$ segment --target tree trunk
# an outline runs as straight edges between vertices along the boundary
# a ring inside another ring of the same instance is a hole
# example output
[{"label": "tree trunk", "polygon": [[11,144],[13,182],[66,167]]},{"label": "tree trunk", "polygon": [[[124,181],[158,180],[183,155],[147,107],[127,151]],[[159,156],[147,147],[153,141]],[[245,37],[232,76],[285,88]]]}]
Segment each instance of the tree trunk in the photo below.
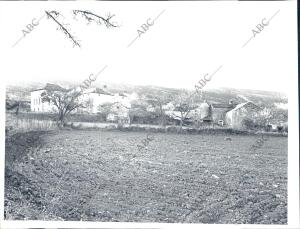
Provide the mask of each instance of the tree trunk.
[{"label": "tree trunk", "polygon": [[57,124],[60,130],[61,129],[64,127],[64,117],[65,117],[62,112],[59,112],[59,118],[57,122]]},{"label": "tree trunk", "polygon": [[166,124],[166,119],[164,114],[162,115],[161,116],[161,126],[163,126],[163,128]]},{"label": "tree trunk", "polygon": [[64,121],[62,120],[58,120],[57,123],[58,128],[61,129],[64,127]]},{"label": "tree trunk", "polygon": [[182,132],[183,124],[183,119],[181,119],[180,122],[180,132]]}]

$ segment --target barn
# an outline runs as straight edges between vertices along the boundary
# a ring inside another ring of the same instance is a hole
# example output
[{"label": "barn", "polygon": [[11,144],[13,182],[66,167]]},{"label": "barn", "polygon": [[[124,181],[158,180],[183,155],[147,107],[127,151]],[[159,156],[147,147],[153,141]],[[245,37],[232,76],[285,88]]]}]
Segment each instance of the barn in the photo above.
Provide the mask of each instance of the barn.
[{"label": "barn", "polygon": [[218,123],[218,124],[222,123],[223,124],[221,125],[226,124],[226,116],[227,112],[228,112],[233,109],[238,105],[231,102],[227,103],[223,103],[215,104],[211,104],[212,110],[212,120],[214,123]]},{"label": "barn", "polygon": [[260,107],[259,107],[252,102],[250,101],[247,102],[239,104],[234,108],[226,113],[225,117],[225,121],[227,125],[233,128],[238,129],[245,129],[246,127],[246,122],[249,121],[254,120],[257,115],[258,115],[258,111],[260,110]]},{"label": "barn", "polygon": [[225,123],[225,119],[226,113],[236,107],[237,104],[232,103],[231,101],[228,103],[209,103],[205,101],[199,106],[200,120],[204,121],[202,122],[213,123],[217,123],[221,125],[224,125]]}]

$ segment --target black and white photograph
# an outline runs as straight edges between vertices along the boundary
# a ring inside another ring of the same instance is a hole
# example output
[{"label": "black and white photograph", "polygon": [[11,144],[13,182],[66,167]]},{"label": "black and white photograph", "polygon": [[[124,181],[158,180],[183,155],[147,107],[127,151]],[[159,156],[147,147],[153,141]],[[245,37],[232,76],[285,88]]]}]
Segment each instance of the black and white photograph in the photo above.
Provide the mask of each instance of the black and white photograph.
[{"label": "black and white photograph", "polygon": [[1,228],[220,228],[299,228],[299,136],[297,30],[297,1],[93,1],[58,1],[10,2],[0,2],[1,54],[1,98],[4,105],[1,111],[2,130],[1,177]]}]

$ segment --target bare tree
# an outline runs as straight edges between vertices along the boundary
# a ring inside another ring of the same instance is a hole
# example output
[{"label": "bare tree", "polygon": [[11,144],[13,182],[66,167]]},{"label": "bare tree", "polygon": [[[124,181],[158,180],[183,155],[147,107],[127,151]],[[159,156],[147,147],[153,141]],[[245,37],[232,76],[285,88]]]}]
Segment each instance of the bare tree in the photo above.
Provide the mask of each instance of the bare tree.
[{"label": "bare tree", "polygon": [[81,108],[86,108],[86,104],[80,97],[84,94],[80,91],[72,90],[68,90],[64,89],[66,90],[47,90],[41,94],[42,100],[42,102],[49,102],[49,103],[54,105],[57,109],[58,115],[57,123],[60,128],[64,126],[65,120],[68,115],[73,111],[76,109]]},{"label": "bare tree", "polygon": [[165,126],[166,122],[166,111],[164,105],[172,101],[172,96],[168,94],[164,93],[159,94],[161,95],[149,95],[146,97],[146,101],[154,108],[154,112],[160,119],[160,124],[161,126]]},{"label": "bare tree", "polygon": [[180,113],[179,117],[178,115],[176,115],[179,119],[180,117],[180,129],[182,130],[183,123],[187,118],[191,111],[198,107],[197,106],[195,103],[196,95],[194,92],[192,93],[188,91],[183,90],[175,99],[175,107],[174,111],[178,111]]},{"label": "bare tree", "polygon": [[288,110],[284,109],[280,109],[273,104],[270,106],[264,107],[264,108],[259,110],[256,114],[254,118],[251,118],[254,120],[255,124],[261,127],[268,127],[266,126],[272,123],[284,123],[288,121]]}]

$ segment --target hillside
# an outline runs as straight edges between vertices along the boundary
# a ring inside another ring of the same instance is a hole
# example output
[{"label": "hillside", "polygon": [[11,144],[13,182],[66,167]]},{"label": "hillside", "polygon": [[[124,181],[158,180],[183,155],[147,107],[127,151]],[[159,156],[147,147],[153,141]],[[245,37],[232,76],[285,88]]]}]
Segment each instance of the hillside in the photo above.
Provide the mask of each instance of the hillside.
[{"label": "hillside", "polygon": [[[288,101],[287,96],[281,93],[275,92],[263,91],[244,89],[220,88],[219,89],[207,90],[203,90],[203,100],[206,100],[212,103],[228,103],[232,99],[239,103],[247,101],[252,101],[258,105],[269,106],[275,104],[286,104]],[[122,92],[132,93],[135,92],[141,97],[144,95],[152,95],[159,96],[165,94],[174,95],[178,94],[181,90],[180,89],[159,87],[157,86],[141,86],[120,84],[104,83],[99,83],[94,85],[97,87],[101,87],[106,86],[107,90],[113,93]],[[44,83],[30,83],[26,84],[22,83],[22,85],[11,85],[7,86],[7,96],[13,100],[30,101],[30,91],[44,86]],[[62,82],[54,82],[60,85],[67,88],[73,87],[76,85],[74,83],[66,82],[60,81]]]}]

